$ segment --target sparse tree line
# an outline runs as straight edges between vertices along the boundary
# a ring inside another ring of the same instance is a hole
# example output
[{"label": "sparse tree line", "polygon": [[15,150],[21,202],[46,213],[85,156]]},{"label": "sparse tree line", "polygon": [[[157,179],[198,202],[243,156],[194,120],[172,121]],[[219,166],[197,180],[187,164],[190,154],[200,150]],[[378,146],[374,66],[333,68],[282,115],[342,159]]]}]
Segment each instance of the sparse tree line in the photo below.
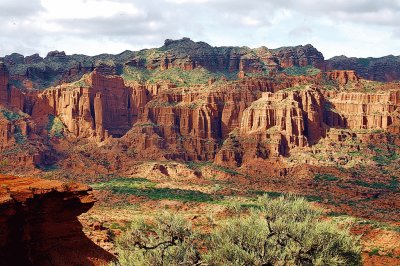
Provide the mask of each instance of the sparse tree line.
[{"label": "sparse tree line", "polygon": [[189,223],[177,214],[165,213],[151,221],[139,220],[135,221],[128,230],[117,239],[116,244],[119,259],[111,265],[129,266],[144,265],[160,266],[169,265],[208,265],[213,266],[232,265],[255,265],[259,266],[288,265],[361,265],[361,248],[359,238],[350,234],[349,225],[337,223],[328,219],[323,219],[321,211],[313,208],[305,199],[293,196],[284,196],[274,199],[263,196],[257,200],[255,207],[246,212],[237,211],[238,215],[226,220],[209,234],[205,234],[193,229]]}]

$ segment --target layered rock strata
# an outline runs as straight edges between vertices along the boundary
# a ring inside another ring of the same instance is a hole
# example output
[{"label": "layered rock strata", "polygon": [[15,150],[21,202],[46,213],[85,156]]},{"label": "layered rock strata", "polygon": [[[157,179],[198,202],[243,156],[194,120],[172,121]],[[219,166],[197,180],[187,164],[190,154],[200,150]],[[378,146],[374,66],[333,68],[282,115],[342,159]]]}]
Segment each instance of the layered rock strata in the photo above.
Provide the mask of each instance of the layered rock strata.
[{"label": "layered rock strata", "polygon": [[0,175],[0,265],[100,265],[112,259],[112,256],[92,243],[82,232],[82,226],[76,217],[91,208],[95,201],[88,186],[73,184],[66,184],[62,182]]}]

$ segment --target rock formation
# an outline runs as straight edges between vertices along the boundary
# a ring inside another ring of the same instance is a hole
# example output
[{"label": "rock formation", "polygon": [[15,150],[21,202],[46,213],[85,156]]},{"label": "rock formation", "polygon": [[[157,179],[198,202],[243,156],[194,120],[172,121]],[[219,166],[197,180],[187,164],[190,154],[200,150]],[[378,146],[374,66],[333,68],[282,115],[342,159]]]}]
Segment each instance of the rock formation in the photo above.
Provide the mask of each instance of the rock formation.
[{"label": "rock formation", "polygon": [[392,55],[379,58],[357,58],[353,57],[349,58],[345,56],[337,56],[330,59],[326,61],[326,65],[325,70],[329,71],[332,70],[354,70],[363,78],[371,80],[383,81],[388,82],[398,80],[400,80],[400,56],[395,56]]},{"label": "rock formation", "polygon": [[9,77],[7,68],[4,63],[1,63],[0,61],[0,104],[2,103],[6,103],[8,99],[8,79]]},{"label": "rock formation", "polygon": [[[57,145],[71,145],[60,138],[52,138],[54,119],[58,122],[58,136],[68,137],[68,141],[84,140],[93,143],[108,143],[119,153],[132,159],[212,160],[236,166],[242,165],[256,159],[267,160],[290,156],[293,150],[313,146],[325,137],[331,127],[349,130],[381,130],[394,134],[399,132],[399,84],[394,82],[383,84],[362,79],[354,70],[334,70],[322,73],[316,67],[325,69],[323,55],[310,45],[272,49],[264,47],[253,49],[242,47],[213,47],[203,42],[195,42],[187,38],[179,40],[167,40],[163,47],[135,52],[127,51],[119,55],[103,55],[95,57],[69,56],[62,52],[50,52],[45,58],[35,55],[28,57],[13,54],[3,59],[5,63],[0,65],[0,103],[7,109],[25,113],[24,118],[11,121],[3,117],[0,121],[1,150],[4,154],[10,150],[29,150],[29,156],[18,151],[11,160],[25,162],[33,167],[41,165],[57,154]],[[50,79],[58,84],[43,90],[35,90],[37,80],[46,83]],[[19,135],[19,129],[25,137],[29,146],[18,145],[14,137]],[[36,68],[38,63],[50,66],[45,72]],[[25,88],[18,88],[18,81],[24,81]],[[19,73],[22,65],[26,67],[26,73]],[[285,67],[294,70],[284,72]],[[39,78],[52,77],[47,80]]]},{"label": "rock formation", "polygon": [[73,184],[67,184],[57,181],[51,181],[32,178],[25,178],[0,175],[0,265],[99,265],[112,259],[111,255],[98,247],[87,238],[82,231],[82,226],[76,217],[91,208],[95,201],[88,186]]},{"label": "rock formation", "polygon": [[330,98],[326,113],[326,122],[329,126],[347,128],[354,130],[360,130],[364,129],[369,130],[382,130],[396,134],[400,132],[399,124],[400,120],[399,113],[400,109],[400,90],[395,91],[389,91],[378,93],[339,93]]},{"label": "rock formation", "polygon": [[100,140],[106,139],[109,135],[118,136],[124,135],[131,127],[135,121],[137,116],[146,92],[141,88],[136,89],[125,86],[123,79],[117,76],[104,76],[95,71],[81,80],[82,84],[62,85],[45,91],[39,94],[30,114],[34,119],[41,120],[50,114],[56,116],[58,115],[69,131],[78,137],[89,138],[94,138]]},{"label": "rock formation", "polygon": [[[252,160],[256,158],[268,158],[288,155],[291,149],[297,147],[304,147],[316,142],[324,135],[323,116],[323,96],[318,90],[310,88],[305,88],[301,90],[289,91],[280,91],[276,93],[267,92],[263,93],[261,98],[251,104],[243,113],[239,130],[236,134],[231,135],[228,142],[222,147],[216,158],[216,162],[226,162],[230,163],[235,162],[236,166],[240,166],[243,162]],[[240,147],[241,153],[235,152],[235,146]]]}]

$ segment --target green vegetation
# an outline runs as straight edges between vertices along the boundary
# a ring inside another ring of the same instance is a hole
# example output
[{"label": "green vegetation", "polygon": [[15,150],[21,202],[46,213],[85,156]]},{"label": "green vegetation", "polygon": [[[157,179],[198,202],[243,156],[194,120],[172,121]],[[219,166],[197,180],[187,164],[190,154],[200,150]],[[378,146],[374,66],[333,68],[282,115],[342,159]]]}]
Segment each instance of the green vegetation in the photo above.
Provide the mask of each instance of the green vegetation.
[{"label": "green vegetation", "polygon": [[233,73],[211,72],[203,68],[196,68],[192,70],[183,70],[179,68],[171,68],[164,70],[157,69],[151,70],[144,68],[125,66],[123,70],[122,77],[127,80],[133,80],[141,82],[145,82],[156,83],[162,81],[168,81],[180,87],[183,86],[191,86],[201,84],[207,84],[210,79],[215,79],[217,80],[224,76],[229,79],[237,79],[237,73]]},{"label": "green vegetation", "polygon": [[269,70],[264,70],[260,72],[250,73],[246,73],[246,76],[251,77],[260,78],[264,77],[268,77],[269,75]]},{"label": "green vegetation", "polygon": [[215,165],[211,162],[186,162],[185,164],[190,168],[193,170],[199,170],[203,167],[209,166],[210,167],[216,170],[227,173],[233,175],[244,175],[232,169],[217,165]]},{"label": "green vegetation", "polygon": [[116,178],[109,181],[100,183],[96,183],[92,185],[93,188],[101,190],[108,190],[114,193],[119,194],[148,197],[153,200],[160,200],[164,199],[184,201],[199,202],[209,202],[213,201],[213,197],[210,195],[199,191],[168,188],[157,188],[155,183],[143,178]]},{"label": "green vegetation", "polygon": [[373,248],[369,253],[370,256],[376,255],[380,255],[379,254],[380,249],[378,248]]},{"label": "green vegetation", "polygon": [[65,126],[64,125],[60,119],[59,117],[55,117],[54,115],[48,115],[48,122],[47,129],[49,138],[50,137],[54,137],[59,138],[63,137],[64,131]]},{"label": "green vegetation", "polygon": [[224,167],[217,165],[213,165],[213,168],[220,171],[230,174],[235,175],[242,175],[242,174],[232,169]]},{"label": "green vegetation", "polygon": [[22,133],[21,129],[17,124],[14,129],[14,138],[17,144],[21,144],[19,145],[26,143],[27,139],[25,135]]},{"label": "green vegetation", "polygon": [[4,109],[1,109],[0,111],[5,118],[10,121],[15,121],[19,119],[20,117],[21,119],[21,115],[17,113]]},{"label": "green vegetation", "polygon": [[153,123],[137,123],[132,127],[157,127],[160,125]]},{"label": "green vegetation", "polygon": [[87,83],[88,74],[86,74],[82,76],[79,80],[72,83],[71,85],[74,87],[90,87],[90,84]]},{"label": "green vegetation", "polygon": [[358,58],[357,61],[357,63],[361,65],[361,66],[368,67],[370,63],[370,59],[366,58]]},{"label": "green vegetation", "polygon": [[314,178],[315,180],[320,181],[335,181],[339,180],[339,178],[331,174],[325,174],[319,173],[314,176]]},{"label": "green vegetation", "polygon": [[127,266],[136,265],[150,265],[154,266],[173,265],[181,265],[185,266],[194,265],[199,265],[200,259],[200,254],[197,245],[197,239],[196,235],[191,228],[190,224],[180,216],[168,213],[163,213],[151,222],[147,222],[143,219],[139,219],[133,222],[131,226],[116,242],[116,249],[118,253],[118,261],[110,264],[113,265]]},{"label": "green vegetation", "polygon": [[389,184],[385,183],[381,183],[377,182],[369,183],[364,181],[358,180],[351,181],[350,183],[360,186],[369,188],[378,189],[383,189],[393,191],[399,191],[400,187],[400,186],[399,182],[397,178],[392,178],[392,180],[390,180]]},{"label": "green vegetation", "polygon": [[300,75],[307,76],[312,76],[317,74],[320,73],[320,70],[312,66],[308,66],[302,67],[294,66],[296,67],[287,68],[283,70],[284,73],[290,76],[302,76]]},{"label": "green vegetation", "polygon": [[171,214],[164,214],[149,221],[139,220],[135,221],[130,228],[117,239],[118,262],[114,262],[113,265],[213,265],[217,266],[221,265],[361,265],[361,248],[359,238],[351,235],[348,224],[339,224],[332,220],[323,220],[321,211],[313,208],[305,199],[292,196],[284,196],[274,199],[265,196],[258,198],[254,206],[242,213],[240,205],[235,207],[236,215],[226,220],[218,227],[206,235],[196,231],[181,217]]},{"label": "green vegetation", "polygon": [[389,140],[388,147],[384,147],[384,148],[376,146],[372,144],[368,144],[368,148],[376,153],[375,154],[372,158],[374,162],[375,161],[378,166],[385,166],[389,165],[396,160],[400,158],[399,154],[396,152],[396,148],[399,148],[393,144],[389,135],[388,140]]}]

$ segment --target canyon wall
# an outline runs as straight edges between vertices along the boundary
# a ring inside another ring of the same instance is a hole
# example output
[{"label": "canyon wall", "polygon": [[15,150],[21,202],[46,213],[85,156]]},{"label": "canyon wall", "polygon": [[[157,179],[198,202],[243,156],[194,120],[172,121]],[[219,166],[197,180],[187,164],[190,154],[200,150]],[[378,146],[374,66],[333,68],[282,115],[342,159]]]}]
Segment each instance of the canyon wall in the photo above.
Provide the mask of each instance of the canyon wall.
[{"label": "canyon wall", "polygon": [[295,77],[286,77],[282,82],[267,78],[245,78],[231,84],[227,83],[223,85],[211,84],[207,87],[183,88],[168,88],[158,91],[144,108],[139,120],[121,141],[125,146],[132,147],[139,158],[151,158],[155,159],[161,157],[168,159],[199,160],[212,160],[217,152],[221,141],[227,138],[228,134],[240,126],[244,110],[253,102],[261,97],[262,92],[273,92],[290,87],[307,83],[311,79]]},{"label": "canyon wall", "polygon": [[353,70],[357,72],[362,78],[370,80],[374,80],[386,82],[396,81],[400,80],[400,56],[395,56],[392,55],[379,58],[357,58],[353,57],[349,58],[345,56],[337,56],[330,59],[326,60],[325,64],[325,68],[321,68],[326,71],[335,70]]},{"label": "canyon wall", "polygon": [[111,260],[112,256],[98,247],[87,238],[82,231],[82,226],[76,217],[91,208],[95,201],[88,186],[73,184],[67,184],[57,181],[44,180],[33,178],[26,178],[0,175],[0,265],[99,265]]}]

